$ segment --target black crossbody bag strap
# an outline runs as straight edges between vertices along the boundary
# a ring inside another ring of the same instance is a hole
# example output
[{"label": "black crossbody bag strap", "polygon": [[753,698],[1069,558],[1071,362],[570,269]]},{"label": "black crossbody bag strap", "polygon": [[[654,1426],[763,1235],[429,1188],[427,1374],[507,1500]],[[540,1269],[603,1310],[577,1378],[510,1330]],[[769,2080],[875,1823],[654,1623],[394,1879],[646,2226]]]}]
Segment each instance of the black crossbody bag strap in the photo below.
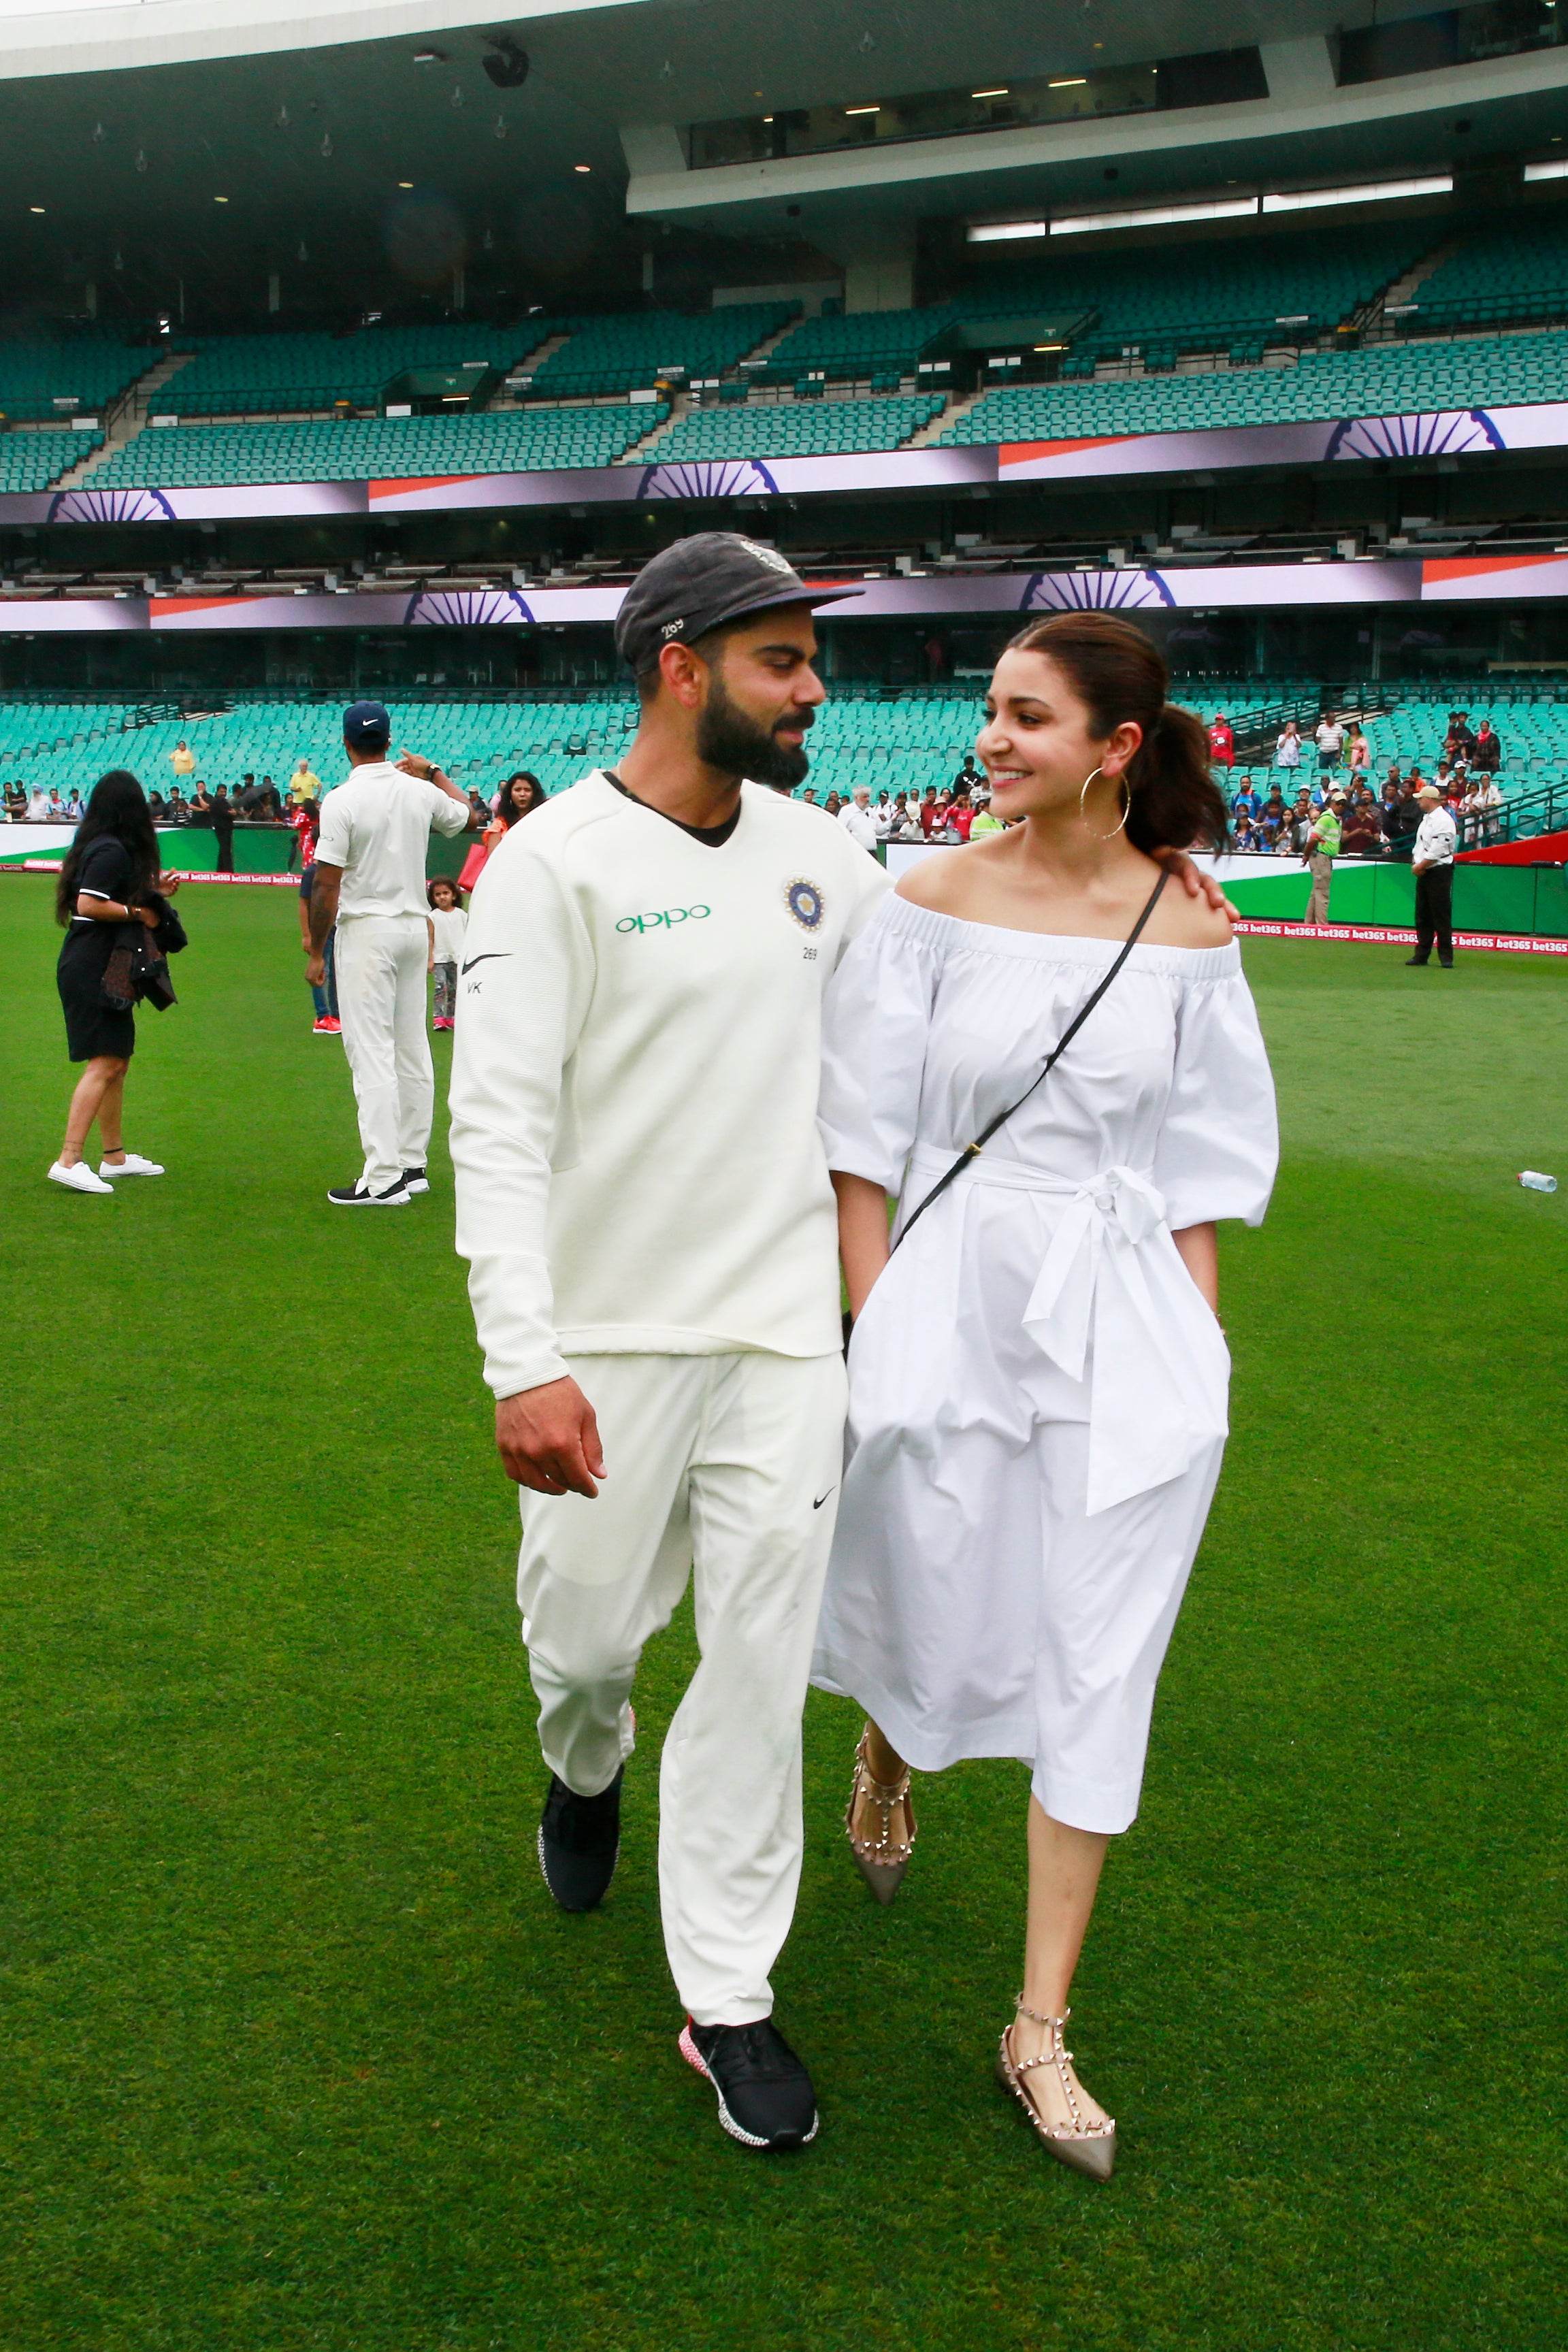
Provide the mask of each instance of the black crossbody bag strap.
[{"label": "black crossbody bag strap", "polygon": [[1006,1121],[1031,1098],[1115,981],[1152,916],[1169,875],[1163,866],[1148,899],[1113,963],[1070,1023],[1034,1081],[1022,1096],[991,1120],[977,1138],[966,1147],[904,1223],[891,1247],[896,1250],[920,1219]]}]

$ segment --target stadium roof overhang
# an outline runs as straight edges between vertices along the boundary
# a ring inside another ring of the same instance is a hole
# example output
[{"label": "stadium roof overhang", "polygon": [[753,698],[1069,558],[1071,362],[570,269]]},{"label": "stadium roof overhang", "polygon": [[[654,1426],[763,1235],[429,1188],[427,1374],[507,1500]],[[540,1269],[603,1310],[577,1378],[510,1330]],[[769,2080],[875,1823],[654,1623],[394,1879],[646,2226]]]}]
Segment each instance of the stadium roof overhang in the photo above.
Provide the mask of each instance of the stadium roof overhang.
[{"label": "stadium roof overhang", "polygon": [[[0,205],[19,260],[77,247],[79,269],[107,239],[162,243],[172,255],[196,234],[207,264],[265,242],[291,258],[295,239],[415,195],[440,194],[476,233],[527,235],[531,208],[548,199],[596,236],[630,217],[736,235],[796,236],[835,255],[917,218],[1066,207],[1117,200],[1183,187],[1375,176],[1548,144],[1563,123],[1568,47],[1346,89],[1334,86],[1328,41],[1335,27],[1373,21],[1373,0],[1342,10],[1327,0],[1104,0],[1043,17],[1034,0],[952,0],[912,24],[903,0],[800,0],[787,12],[746,0],[561,0],[482,17],[470,0],[139,0],[95,5],[0,0]],[[766,108],[861,107],[890,94],[975,84],[978,77],[1066,73],[1239,45],[1261,50],[1270,95],[1239,103],[911,141],[739,166],[689,169],[684,126]],[[520,87],[498,88],[484,69],[500,33],[527,51],[531,71]],[[1380,24],[1429,9],[1430,0],[1384,0]]]},{"label": "stadium roof overhang", "polygon": [[787,221],[830,253],[863,244],[877,228],[954,214],[979,222],[1013,214],[1048,216],[1193,190],[1266,189],[1389,180],[1402,174],[1479,166],[1550,146],[1568,125],[1568,48],[1491,59],[1348,88],[1336,85],[1327,39],[1313,35],[1258,43],[1269,95],[1239,102],[1008,129],[700,169],[689,168],[675,131],[640,128],[623,133],[630,170],[627,213],[742,234]]}]

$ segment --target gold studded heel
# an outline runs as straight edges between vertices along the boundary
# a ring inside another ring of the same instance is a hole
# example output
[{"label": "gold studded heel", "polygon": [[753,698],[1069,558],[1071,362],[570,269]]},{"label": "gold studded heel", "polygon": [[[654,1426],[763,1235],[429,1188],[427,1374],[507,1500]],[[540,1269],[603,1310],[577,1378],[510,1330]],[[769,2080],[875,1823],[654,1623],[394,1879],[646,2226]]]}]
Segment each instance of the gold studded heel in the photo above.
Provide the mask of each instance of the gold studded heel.
[{"label": "gold studded heel", "polygon": [[[907,1869],[917,1833],[910,1799],[910,1775],[907,1769],[897,1784],[884,1785],[874,1780],[867,1759],[868,1726],[858,1745],[850,1797],[845,1818],[845,1828],[858,1868],[879,1904],[889,1904]],[[874,1841],[858,1833],[855,1826],[857,1812],[863,1802],[876,1809],[880,1816],[879,1835]],[[894,1839],[893,1816],[896,1809],[901,1815],[903,1836]]]},{"label": "gold studded heel", "polygon": [[[1017,2099],[1026,2117],[1048,2152],[1065,2166],[1098,2181],[1109,2181],[1114,2169],[1117,2128],[1113,2117],[1094,2125],[1082,2118],[1069,2066],[1073,2053],[1064,2048],[1063,2032],[1070,2010],[1055,2018],[1029,2009],[1020,1997],[1016,2012],[1045,2026],[1050,2031],[1050,2043],[1039,2055],[1019,2062],[1012,2052],[1013,2025],[1003,2031],[995,2067],[1000,2083]],[[1052,2126],[1046,2121],[1028,2095],[1023,2079],[1029,2072],[1048,2066],[1055,2067],[1072,2121],[1069,2125]]]}]

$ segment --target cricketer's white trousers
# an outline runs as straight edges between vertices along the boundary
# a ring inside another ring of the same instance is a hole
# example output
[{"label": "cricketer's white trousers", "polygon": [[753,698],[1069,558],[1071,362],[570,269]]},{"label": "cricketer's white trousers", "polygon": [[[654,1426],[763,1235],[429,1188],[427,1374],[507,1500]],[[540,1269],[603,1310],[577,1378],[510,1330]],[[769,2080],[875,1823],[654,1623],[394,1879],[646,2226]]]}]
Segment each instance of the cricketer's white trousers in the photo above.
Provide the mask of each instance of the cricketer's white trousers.
[{"label": "cricketer's white trousers", "polygon": [[802,1857],[801,1717],[842,1468],[847,1375],[839,1354],[801,1360],[761,1352],[703,1356],[610,1354],[573,1358],[570,1368],[596,1412],[607,1472],[596,1499],[523,1493],[519,1593],[545,1763],[579,1795],[605,1789],[634,1746],[629,1698],[643,1643],[668,1622],[694,1570],[699,1665],[667,1732],[660,1773],[659,1885],[667,1955],[681,2000],[698,2024],[740,2024],[772,2013],[770,1972],[793,1919]]},{"label": "cricketer's white trousers", "polygon": [[353,1083],[364,1161],[362,1181],[373,1191],[383,1191],[405,1171],[426,1163],[434,1108],[434,1075],[426,1026],[427,926],[422,917],[360,917],[340,919],[336,935],[336,982],[342,1038]]}]

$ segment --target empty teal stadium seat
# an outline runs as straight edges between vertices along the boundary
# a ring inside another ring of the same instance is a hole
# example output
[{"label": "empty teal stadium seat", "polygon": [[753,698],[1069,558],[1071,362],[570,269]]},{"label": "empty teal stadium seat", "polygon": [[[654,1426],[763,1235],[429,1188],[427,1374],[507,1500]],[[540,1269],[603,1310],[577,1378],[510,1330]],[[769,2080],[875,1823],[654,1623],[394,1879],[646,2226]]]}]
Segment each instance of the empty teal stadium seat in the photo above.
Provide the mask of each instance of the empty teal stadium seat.
[{"label": "empty teal stadium seat", "polygon": [[668,414],[661,404],[621,404],[581,411],[490,412],[427,418],[184,425],[145,430],[103,462],[89,478],[94,489],[398,478],[428,474],[480,474],[610,465]]},{"label": "empty teal stadium seat", "polygon": [[731,458],[765,460],[774,457],[895,449],[942,411],[944,403],[940,394],[838,400],[813,397],[807,402],[750,403],[739,409],[706,409],[691,413],[676,424],[646,453],[648,462],[659,463]]},{"label": "empty teal stadium seat", "polygon": [[556,322],[554,332],[570,324],[569,341],[545,359],[534,373],[531,395],[561,399],[613,395],[650,387],[666,369],[681,373],[687,380],[705,379],[729,371],[798,312],[799,303],[789,301],[724,306],[701,314],[655,312]]},{"label": "empty teal stadium seat", "polygon": [[48,488],[103,442],[100,432],[28,430],[25,428],[0,435],[0,492],[35,492]]}]

